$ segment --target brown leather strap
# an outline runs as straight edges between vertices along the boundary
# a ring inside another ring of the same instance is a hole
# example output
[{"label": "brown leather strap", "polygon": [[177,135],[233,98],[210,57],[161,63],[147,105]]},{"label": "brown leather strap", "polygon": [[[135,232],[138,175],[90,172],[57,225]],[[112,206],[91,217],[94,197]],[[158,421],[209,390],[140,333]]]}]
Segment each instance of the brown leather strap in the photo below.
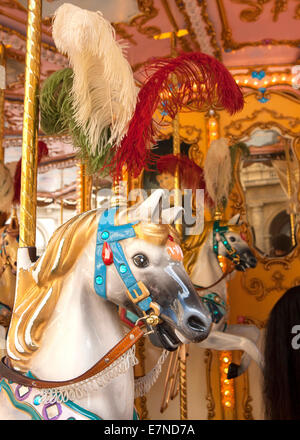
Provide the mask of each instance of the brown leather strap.
[{"label": "brown leather strap", "polygon": [[110,365],[133,346],[144,334],[143,330],[139,326],[135,326],[130,332],[90,369],[81,375],[73,379],[58,382],[54,381],[48,381],[29,378],[8,367],[5,363],[5,359],[4,357],[0,363],[0,376],[12,381],[20,385],[42,389],[55,388],[61,387],[74,384],[90,378],[90,377],[94,376],[102,371]]},{"label": "brown leather strap", "polygon": [[200,291],[209,289],[213,287],[219,283],[230,274],[234,271],[234,268],[233,268],[228,271],[224,272],[220,279],[217,280],[217,281],[210,285],[206,287],[199,286],[195,285],[194,286],[198,292],[199,291]]}]

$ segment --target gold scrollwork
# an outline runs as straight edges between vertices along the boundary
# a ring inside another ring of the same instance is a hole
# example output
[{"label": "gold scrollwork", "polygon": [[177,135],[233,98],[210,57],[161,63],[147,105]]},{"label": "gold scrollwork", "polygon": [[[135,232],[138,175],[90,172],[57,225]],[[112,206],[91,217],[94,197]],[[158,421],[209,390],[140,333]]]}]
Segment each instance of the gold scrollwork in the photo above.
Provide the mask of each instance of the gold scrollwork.
[{"label": "gold scrollwork", "polygon": [[215,403],[213,395],[211,379],[211,370],[213,354],[212,350],[206,348],[205,352],[205,356],[204,361],[206,365],[206,372],[207,392],[206,397],[208,414],[207,417],[208,420],[212,420],[215,416]]},{"label": "gold scrollwork", "polygon": [[[248,22],[253,22],[257,21],[260,16],[264,11],[264,6],[272,0],[249,1],[241,0],[231,0],[232,3],[243,5],[247,4],[249,7],[249,9],[245,9],[241,11],[240,16],[240,20]],[[273,21],[275,22],[278,20],[279,14],[286,11],[288,2],[287,0],[273,0],[273,6],[271,10],[273,17]]]},{"label": "gold scrollwork", "polygon": [[243,408],[243,415],[245,420],[253,420],[254,418],[252,412],[253,409],[251,403],[253,400],[250,394],[249,378],[248,371],[246,371],[243,376],[244,385],[243,390],[243,400],[242,404]]},{"label": "gold scrollwork", "polygon": [[[270,44],[275,45],[286,45],[294,47],[298,47],[300,43],[300,39],[294,40],[282,39],[278,40],[271,38],[258,41],[254,41],[238,42],[234,40],[231,28],[230,28],[223,0],[217,0],[217,4],[222,25],[221,37],[223,41],[223,46],[225,51],[238,50],[248,46],[253,47]],[[240,4],[246,4],[250,6],[250,9],[246,9],[239,14],[242,21],[253,22],[257,20],[263,11],[264,4],[269,2],[270,0],[251,1],[239,0],[231,0],[232,2]],[[272,9],[273,17],[273,21],[277,20],[280,13],[284,11],[286,0],[274,0],[275,3]],[[300,7],[297,5],[294,18],[298,19],[300,16]]]},{"label": "gold scrollwork", "polygon": [[245,290],[251,295],[255,296],[256,300],[260,301],[264,300],[266,296],[275,291],[280,292],[286,291],[290,286],[283,284],[286,278],[283,273],[277,270],[272,274],[271,278],[274,284],[270,286],[266,286],[264,282],[260,279],[256,277],[251,278],[247,281],[245,276],[243,273],[242,278],[242,285]]},{"label": "gold scrollwork", "polygon": [[147,23],[158,15],[158,9],[154,5],[154,0],[137,0],[138,8],[140,12],[139,14],[132,18],[128,24],[120,22],[118,23],[114,23],[113,25],[117,32],[122,38],[127,40],[136,45],[136,43],[132,35],[127,33],[126,26],[136,28],[137,32],[148,37],[149,38],[153,38],[153,36],[161,33],[161,29],[156,26],[146,26]]}]

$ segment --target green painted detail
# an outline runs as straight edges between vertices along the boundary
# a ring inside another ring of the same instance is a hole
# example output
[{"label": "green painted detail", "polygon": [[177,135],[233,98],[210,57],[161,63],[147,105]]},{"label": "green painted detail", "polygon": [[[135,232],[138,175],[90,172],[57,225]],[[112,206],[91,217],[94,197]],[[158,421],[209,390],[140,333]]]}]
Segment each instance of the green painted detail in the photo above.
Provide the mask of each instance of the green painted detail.
[{"label": "green painted detail", "polygon": [[137,410],[134,408],[133,415],[133,420],[140,420],[139,417]]},{"label": "green painted detail", "polygon": [[95,414],[83,408],[76,404],[72,401],[68,400],[69,401],[62,403],[64,404],[73,410],[86,417],[91,420],[104,420]]},{"label": "green painted detail", "polygon": [[10,387],[5,381],[3,378],[0,383],[0,392],[1,392],[3,388],[6,392],[10,400],[14,407],[28,414],[32,417],[32,420],[42,420],[42,418],[37,411],[35,411],[33,407],[26,403],[20,402],[16,399],[13,392]]}]

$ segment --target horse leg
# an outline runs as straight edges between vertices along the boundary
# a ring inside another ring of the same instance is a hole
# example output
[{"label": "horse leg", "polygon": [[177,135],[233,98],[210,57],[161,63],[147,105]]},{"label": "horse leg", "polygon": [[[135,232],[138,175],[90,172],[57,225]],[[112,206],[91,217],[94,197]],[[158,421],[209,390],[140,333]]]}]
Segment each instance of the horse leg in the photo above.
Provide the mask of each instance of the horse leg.
[{"label": "horse leg", "polygon": [[[236,363],[231,363],[229,366],[228,378],[233,378],[239,376],[245,372],[248,368],[252,359],[257,363],[261,369],[263,365],[263,359],[261,354],[258,350],[258,355],[254,358],[245,351],[242,355],[240,365],[234,364]],[[240,336],[245,337],[253,342],[256,346],[260,335],[260,331],[256,326],[252,325],[229,325],[226,330],[226,332]]]},{"label": "horse leg", "polygon": [[[262,365],[262,357],[255,343],[246,337],[234,335],[229,333],[217,331],[212,331],[208,337],[204,341],[200,343],[200,347],[214,349],[223,351],[232,350],[241,350],[245,352],[260,365]],[[238,365],[234,364],[234,366],[229,369],[228,374],[228,378],[233,378],[239,376],[243,372]]]}]

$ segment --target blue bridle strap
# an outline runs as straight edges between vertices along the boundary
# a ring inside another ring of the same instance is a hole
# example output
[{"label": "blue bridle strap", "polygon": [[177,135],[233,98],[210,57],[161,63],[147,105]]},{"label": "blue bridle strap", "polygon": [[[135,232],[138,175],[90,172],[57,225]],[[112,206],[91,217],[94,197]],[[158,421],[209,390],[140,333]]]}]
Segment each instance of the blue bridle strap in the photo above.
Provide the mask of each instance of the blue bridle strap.
[{"label": "blue bridle strap", "polygon": [[96,293],[106,299],[106,277],[107,267],[104,263],[102,257],[103,246],[105,242],[109,244],[113,254],[113,262],[119,274],[127,289],[127,293],[130,298],[143,312],[147,312],[151,308],[150,306],[152,299],[144,285],[137,282],[130,268],[121,245],[119,241],[137,236],[133,227],[134,223],[129,223],[125,225],[114,225],[114,218],[118,208],[112,208],[103,212],[98,224],[95,257],[94,286]]},{"label": "blue bridle strap", "polygon": [[236,249],[231,246],[225,236],[225,233],[228,232],[228,226],[221,226],[219,221],[215,221],[213,227],[213,250],[215,254],[218,261],[219,262],[218,258],[219,252],[218,245],[218,241],[216,237],[217,233],[219,234],[220,238],[220,240],[223,244],[226,250],[227,255],[226,255],[228,259],[230,259],[235,264],[239,264],[240,260],[240,258]]}]

